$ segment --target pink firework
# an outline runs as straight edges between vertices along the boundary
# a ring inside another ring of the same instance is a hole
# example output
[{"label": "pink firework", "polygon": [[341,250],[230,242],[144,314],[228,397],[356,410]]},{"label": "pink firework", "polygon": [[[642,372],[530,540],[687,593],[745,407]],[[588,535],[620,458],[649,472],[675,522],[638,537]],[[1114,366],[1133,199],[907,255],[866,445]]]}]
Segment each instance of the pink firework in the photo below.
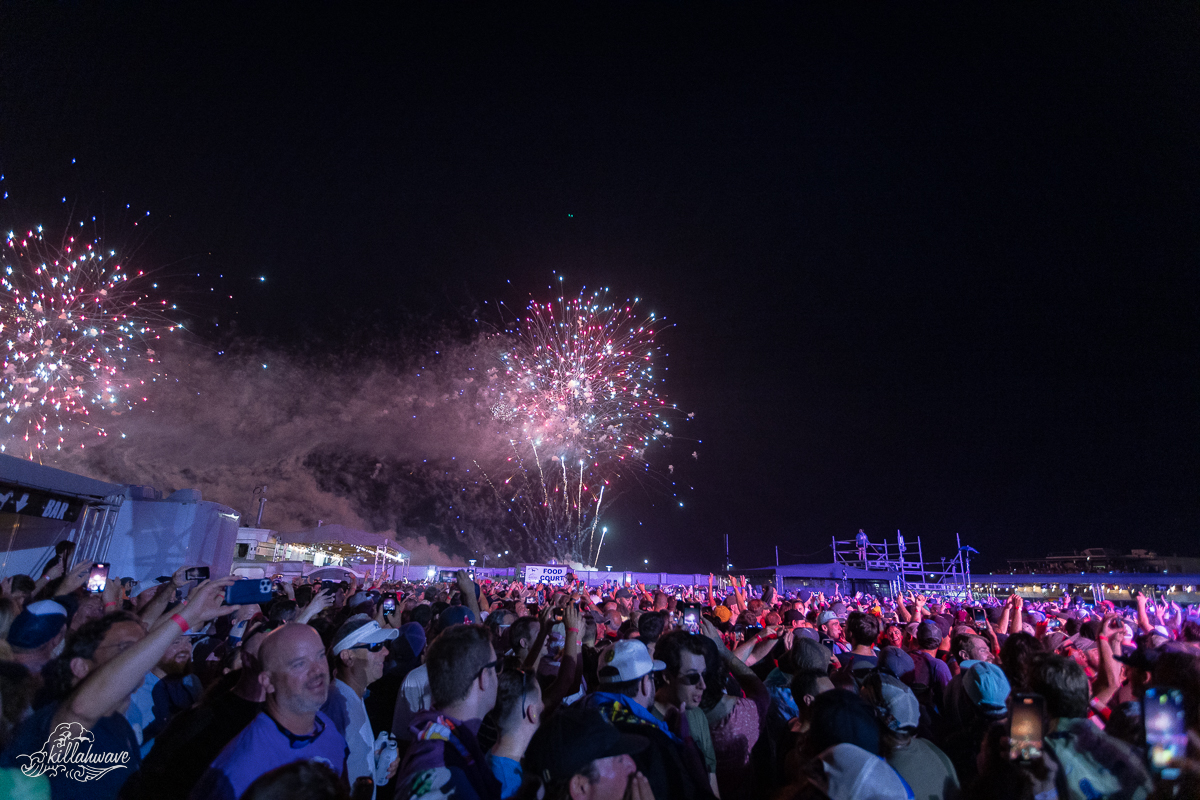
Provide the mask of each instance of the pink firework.
[{"label": "pink firework", "polygon": [[84,242],[67,236],[58,248],[46,243],[42,227],[19,234],[10,232],[0,255],[0,343],[3,347],[0,413],[9,430],[0,439],[0,448],[33,458],[41,451],[61,450],[72,433],[87,429],[97,436],[107,436],[102,419],[122,414],[142,399],[140,388],[155,371],[154,340],[180,326],[165,322],[156,327],[153,321],[162,318],[138,287],[142,273],[130,275],[111,251],[102,251],[98,241]]}]

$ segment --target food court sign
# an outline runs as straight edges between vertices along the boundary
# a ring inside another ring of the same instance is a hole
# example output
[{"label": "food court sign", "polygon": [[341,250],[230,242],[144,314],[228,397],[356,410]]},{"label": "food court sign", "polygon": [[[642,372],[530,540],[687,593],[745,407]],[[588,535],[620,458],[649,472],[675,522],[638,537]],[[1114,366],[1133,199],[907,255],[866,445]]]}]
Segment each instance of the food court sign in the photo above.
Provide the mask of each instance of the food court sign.
[{"label": "food court sign", "polygon": [[561,586],[565,584],[570,567],[562,565],[545,565],[525,564],[523,568],[523,583],[528,586],[543,583],[554,586]]}]

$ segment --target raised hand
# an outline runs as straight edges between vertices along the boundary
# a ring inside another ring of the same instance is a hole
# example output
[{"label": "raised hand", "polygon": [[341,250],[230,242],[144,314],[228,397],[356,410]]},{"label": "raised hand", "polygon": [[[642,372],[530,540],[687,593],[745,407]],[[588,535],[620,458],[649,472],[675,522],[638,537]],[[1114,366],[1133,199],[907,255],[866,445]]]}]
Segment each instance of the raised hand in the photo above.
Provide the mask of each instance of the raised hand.
[{"label": "raised hand", "polygon": [[236,581],[238,577],[230,575],[219,579],[202,582],[189,595],[189,602],[179,613],[193,629],[213,619],[242,610],[242,605],[224,605],[224,590]]},{"label": "raised hand", "polygon": [[56,580],[63,575],[65,566],[64,561],[60,560],[46,569],[43,574],[42,577],[48,581]]},{"label": "raised hand", "polygon": [[655,800],[650,784],[646,776],[639,771],[630,776],[627,794],[630,800]]},{"label": "raised hand", "polygon": [[465,595],[469,592],[474,596],[474,584],[466,569],[459,569],[456,573],[456,582],[459,590]]},{"label": "raised hand", "polygon": [[581,611],[573,604],[568,604],[564,611],[564,623],[567,630],[567,635],[570,636],[573,628],[582,638],[583,620]]},{"label": "raised hand", "polygon": [[328,589],[314,593],[312,599],[297,616],[295,621],[299,623],[306,623],[314,617],[333,604],[333,591]]},{"label": "raised hand", "polygon": [[85,584],[93,563],[83,563],[77,565],[67,576],[57,592],[60,594],[69,594]]},{"label": "raised hand", "polygon": [[717,644],[719,652],[727,649],[721,634],[712,622],[707,619],[702,617],[700,621],[700,633]]}]

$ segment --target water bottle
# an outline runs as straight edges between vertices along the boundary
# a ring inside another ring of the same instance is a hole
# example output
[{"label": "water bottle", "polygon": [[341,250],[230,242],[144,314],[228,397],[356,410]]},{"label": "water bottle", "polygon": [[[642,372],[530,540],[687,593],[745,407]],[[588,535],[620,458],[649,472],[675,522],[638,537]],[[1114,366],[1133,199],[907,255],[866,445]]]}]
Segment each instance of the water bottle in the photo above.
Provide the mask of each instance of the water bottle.
[{"label": "water bottle", "polygon": [[388,780],[388,772],[392,764],[398,756],[398,747],[395,739],[388,731],[382,731],[377,737],[374,748],[377,752],[374,780],[377,785],[385,784]]}]

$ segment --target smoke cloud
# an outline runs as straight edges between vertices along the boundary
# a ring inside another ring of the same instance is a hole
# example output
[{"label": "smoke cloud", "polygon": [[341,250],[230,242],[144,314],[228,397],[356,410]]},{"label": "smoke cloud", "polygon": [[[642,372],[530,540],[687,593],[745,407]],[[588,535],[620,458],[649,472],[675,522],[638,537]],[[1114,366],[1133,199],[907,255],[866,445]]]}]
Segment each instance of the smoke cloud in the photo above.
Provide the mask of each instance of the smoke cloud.
[{"label": "smoke cloud", "polygon": [[527,555],[537,549],[502,510],[476,464],[499,463],[506,457],[490,411],[497,396],[496,377],[500,346],[496,337],[480,336],[470,341],[436,346],[423,356],[403,364],[382,357],[318,359],[259,349],[218,354],[195,345],[173,345],[162,357],[169,373],[146,385],[148,403],[104,423],[108,437],[66,450],[56,465],[100,479],[154,486],[169,493],[180,488],[198,488],[206,498],[242,511],[244,521],[252,522],[256,513],[255,486],[268,485],[263,526],[285,531],[314,527],[319,520],[392,535],[414,554],[415,562],[461,560],[495,552]]}]

